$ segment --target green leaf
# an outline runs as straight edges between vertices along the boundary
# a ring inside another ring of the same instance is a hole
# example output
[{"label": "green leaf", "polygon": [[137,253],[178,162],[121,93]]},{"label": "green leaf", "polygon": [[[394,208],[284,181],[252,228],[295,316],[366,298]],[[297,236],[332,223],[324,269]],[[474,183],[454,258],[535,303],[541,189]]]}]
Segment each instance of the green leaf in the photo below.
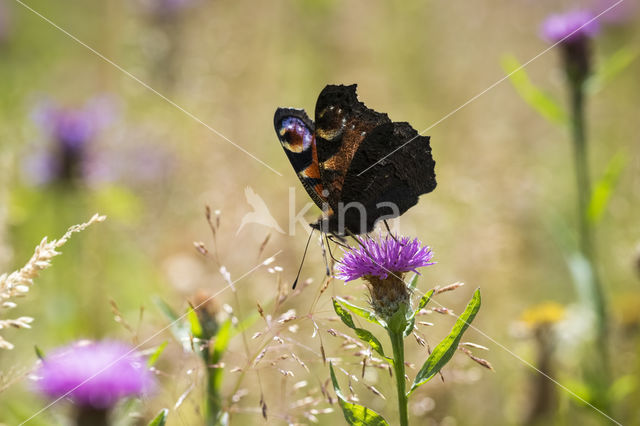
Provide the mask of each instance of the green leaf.
[{"label": "green leaf", "polygon": [[586,212],[588,220],[594,225],[600,222],[605,211],[612,193],[619,180],[621,174],[627,163],[627,156],[624,152],[619,152],[612,157],[608,164],[604,174],[600,180],[595,184],[589,205]]},{"label": "green leaf", "polygon": [[592,93],[596,93],[600,90],[615,77],[629,66],[640,54],[640,50],[634,47],[628,46],[624,46],[600,63],[594,75],[593,74],[587,83],[587,90]]},{"label": "green leaf", "polygon": [[165,341],[163,343],[159,345],[147,361],[147,366],[151,367],[152,366],[156,363],[162,353],[165,349],[167,347],[168,343],[169,342]]},{"label": "green leaf", "polygon": [[340,297],[336,297],[336,298],[344,308],[348,309],[351,312],[363,318],[369,322],[379,325],[383,327],[385,326],[384,322],[379,319],[373,312],[369,310],[352,304],[344,299]]},{"label": "green leaf", "polygon": [[636,377],[633,373],[617,378],[610,387],[609,393],[613,401],[620,401],[628,396],[638,388],[638,382]]},{"label": "green leaf", "polygon": [[388,424],[382,416],[374,411],[368,408],[348,401],[342,393],[339,387],[332,364],[330,362],[330,372],[334,390],[338,399],[345,418],[348,424],[354,426],[388,426]]},{"label": "green leaf", "polygon": [[197,314],[195,310],[190,306],[187,311],[186,317],[190,327],[191,334],[195,337],[199,338],[203,338],[203,329]]},{"label": "green leaf", "polygon": [[169,411],[167,408],[161,410],[159,414],[147,425],[149,426],[165,426]]},{"label": "green leaf", "polygon": [[475,291],[471,300],[464,311],[457,320],[449,335],[437,345],[427,359],[418,373],[408,394],[411,394],[415,389],[428,381],[436,375],[446,364],[453,356],[464,333],[475,317],[481,306],[481,298],[479,289]]},{"label": "green leaf", "polygon": [[35,344],[34,348],[36,355],[40,360],[44,360],[45,358],[44,352],[36,345]]},{"label": "green leaf", "polygon": [[[221,360],[227,348],[232,335],[232,325],[231,320],[226,320],[221,326],[213,344],[213,346],[210,357],[205,357],[206,362],[210,365],[218,364]],[[222,384],[222,374],[224,370],[223,368],[213,368],[209,367],[209,378],[212,389],[214,389],[216,394],[219,394]]]},{"label": "green leaf", "polygon": [[426,293],[421,299],[417,307],[414,311],[412,315],[413,319],[428,303],[433,295],[436,289],[432,289]]},{"label": "green leaf", "polygon": [[416,288],[419,275],[416,272],[412,277],[408,285],[409,289],[411,290],[415,290],[415,288]]},{"label": "green leaf", "polygon": [[584,255],[578,251],[576,251],[566,256],[566,260],[571,274],[572,280],[578,294],[579,302],[583,305],[595,311],[596,308],[594,304],[599,296],[595,292],[592,284],[595,277],[595,274],[592,265]]},{"label": "green leaf", "polygon": [[170,329],[175,339],[182,344],[184,350],[191,350],[191,340],[190,335],[191,333],[190,328],[170,306],[159,297],[155,297],[154,301],[161,311],[166,317],[170,323]]},{"label": "green leaf", "polygon": [[230,340],[232,335],[232,321],[229,319],[224,322],[220,328],[218,333],[215,338],[215,342],[213,348],[211,363],[218,363],[221,359],[228,346]]},{"label": "green leaf", "polygon": [[354,330],[358,338],[367,343],[379,354],[387,359],[389,359],[384,353],[382,345],[378,339],[370,332],[368,330],[356,327],[352,317],[348,311],[344,308],[338,300],[333,299],[333,303],[334,309],[345,325],[346,325]]},{"label": "green leaf", "polygon": [[506,72],[510,81],[523,100],[545,118],[551,122],[565,126],[568,122],[567,112],[557,102],[557,101],[537,87],[532,83],[528,75],[518,60],[512,55],[504,55],[501,61],[503,70]]},{"label": "green leaf", "polygon": [[404,331],[404,337],[408,336],[413,330],[415,326],[415,317],[419,312],[419,311],[425,307],[430,300],[435,290],[433,288],[423,296],[420,301],[417,307],[411,314],[407,319],[408,323]]}]

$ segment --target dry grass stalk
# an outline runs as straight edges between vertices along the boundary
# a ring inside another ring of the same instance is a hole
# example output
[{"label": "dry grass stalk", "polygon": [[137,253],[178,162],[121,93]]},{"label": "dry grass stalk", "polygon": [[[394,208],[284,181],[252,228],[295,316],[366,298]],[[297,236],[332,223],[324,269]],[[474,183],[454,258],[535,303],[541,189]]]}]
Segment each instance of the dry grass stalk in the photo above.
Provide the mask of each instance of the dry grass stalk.
[{"label": "dry grass stalk", "polygon": [[[94,223],[103,221],[107,218],[96,213],[88,222],[70,227],[67,231],[59,240],[48,241],[46,236],[35,249],[34,253],[30,260],[20,269],[9,274],[4,274],[0,275],[0,309],[9,309],[13,308],[17,305],[12,299],[25,296],[30,289],[33,283],[33,279],[37,277],[39,272],[51,266],[51,259],[61,253],[57,250],[65,244],[71,237],[74,233],[81,232]],[[30,328],[30,324],[34,319],[30,317],[21,317],[17,319],[6,319],[0,320],[0,329],[11,327],[18,328]],[[0,336],[0,349],[11,349],[15,346]]]}]

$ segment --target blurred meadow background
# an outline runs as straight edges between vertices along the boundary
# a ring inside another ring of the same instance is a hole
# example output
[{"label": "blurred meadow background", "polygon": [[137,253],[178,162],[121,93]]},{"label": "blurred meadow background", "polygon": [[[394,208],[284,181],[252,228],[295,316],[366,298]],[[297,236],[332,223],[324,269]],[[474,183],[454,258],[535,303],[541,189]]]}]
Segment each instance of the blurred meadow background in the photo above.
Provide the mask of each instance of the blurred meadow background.
[{"label": "blurred meadow background", "polygon": [[[438,264],[422,271],[419,290],[464,281],[465,287],[438,296],[438,301],[459,314],[476,286],[482,288],[483,308],[465,338],[490,350],[477,352],[495,368],[490,372],[459,352],[437,379],[418,389],[409,405],[412,424],[438,425],[531,424],[610,424],[614,422],[583,402],[588,401],[621,424],[640,424],[640,225],[640,59],[640,33],[635,4],[627,0],[601,17],[601,32],[592,39],[592,66],[595,78],[585,105],[590,171],[598,197],[596,211],[597,260],[610,318],[605,344],[610,365],[589,365],[594,325],[568,264],[576,238],[577,221],[574,167],[568,125],[546,118],[557,110],[520,95],[539,90],[566,112],[570,108],[559,48],[548,50],[511,79],[492,85],[551,45],[540,37],[540,25],[548,15],[586,6],[599,13],[614,3],[605,1],[355,1],[315,0],[255,2],[214,0],[0,1],[0,274],[22,268],[44,236],[54,239],[98,212],[108,218],[73,236],[14,309],[0,312],[3,318],[32,317],[31,329],[5,328],[0,333],[14,348],[0,350],[0,424],[20,424],[47,406],[48,400],[35,392],[30,376],[38,359],[35,347],[43,353],[79,339],[121,339],[159,355],[154,365],[157,386],[148,396],[118,407],[119,424],[147,424],[162,408],[169,408],[167,425],[202,424],[206,369],[183,327],[168,328],[172,314],[185,314],[190,307],[215,294],[206,315],[219,325],[231,318],[230,340],[222,358],[221,398],[233,424],[341,424],[344,419],[327,383],[329,375],[322,353],[359,381],[338,372],[343,391],[394,420],[393,381],[384,369],[369,368],[363,378],[357,348],[326,330],[349,334],[333,313],[330,297],[338,295],[366,304],[361,282],[325,281],[325,265],[315,237],[302,270],[300,291],[290,292],[308,234],[300,222],[289,236],[291,192],[296,215],[309,201],[273,132],[273,113],[278,106],[304,108],[312,114],[319,93],[326,84],[358,84],[359,100],[396,121],[407,121],[430,136],[439,187],[401,217],[400,232],[431,246]],[[240,227],[243,216],[253,210],[245,196],[247,186],[262,199],[285,234],[255,223]],[[436,325],[419,329],[431,347],[447,334],[455,318],[433,312],[426,320]],[[62,400],[28,421],[34,425],[65,424],[70,405]],[[408,375],[413,377],[428,351],[410,337],[407,347]],[[79,151],[54,145],[63,135],[70,141],[89,141]],[[489,87],[488,91],[455,113],[447,115]],[[318,217],[315,206],[304,215],[309,223]],[[601,381],[592,379],[591,371],[608,370]],[[558,386],[530,367],[534,366],[558,382]],[[208,205],[213,232],[204,215]]]}]

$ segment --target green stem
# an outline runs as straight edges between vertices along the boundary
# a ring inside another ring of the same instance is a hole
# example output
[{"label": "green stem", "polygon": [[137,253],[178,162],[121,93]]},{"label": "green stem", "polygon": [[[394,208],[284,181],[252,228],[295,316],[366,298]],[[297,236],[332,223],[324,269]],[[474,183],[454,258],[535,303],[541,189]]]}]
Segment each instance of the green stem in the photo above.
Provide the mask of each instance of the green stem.
[{"label": "green stem", "polygon": [[408,417],[408,400],[406,392],[405,375],[404,348],[404,338],[403,334],[388,330],[389,336],[392,344],[394,363],[393,361],[394,373],[396,378],[396,382],[398,398],[398,407],[400,418],[400,426],[409,426]]},{"label": "green stem", "polygon": [[597,319],[597,345],[599,353],[604,382],[608,384],[608,374],[609,366],[606,341],[608,332],[608,321],[605,296],[602,284],[600,279],[596,262],[596,255],[593,228],[588,216],[589,205],[591,198],[591,184],[589,176],[588,156],[584,116],[584,84],[580,81],[573,81],[571,84],[572,132],[578,200],[579,234],[579,245],[581,254],[590,266],[589,289],[592,306]]},{"label": "green stem", "polygon": [[207,372],[207,383],[205,399],[205,422],[206,426],[217,426],[222,412],[222,402],[219,393],[219,383],[221,371],[219,366],[213,366],[208,364],[216,364],[209,355],[209,348],[206,348],[203,352],[203,359]]}]

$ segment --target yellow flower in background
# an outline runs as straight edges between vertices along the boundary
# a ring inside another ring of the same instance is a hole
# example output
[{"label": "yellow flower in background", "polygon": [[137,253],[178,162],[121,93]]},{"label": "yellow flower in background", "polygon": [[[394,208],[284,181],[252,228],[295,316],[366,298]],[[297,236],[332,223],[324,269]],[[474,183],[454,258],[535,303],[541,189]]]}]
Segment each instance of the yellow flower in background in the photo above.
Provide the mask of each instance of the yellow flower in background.
[{"label": "yellow flower in background", "polygon": [[534,306],[524,311],[521,317],[521,321],[531,328],[535,328],[546,325],[551,325],[559,322],[563,320],[565,316],[566,310],[564,306],[556,302],[548,301]]},{"label": "yellow flower in background", "polygon": [[640,324],[640,293],[629,293],[616,297],[613,301],[613,309],[620,324],[624,327],[634,327]]}]

